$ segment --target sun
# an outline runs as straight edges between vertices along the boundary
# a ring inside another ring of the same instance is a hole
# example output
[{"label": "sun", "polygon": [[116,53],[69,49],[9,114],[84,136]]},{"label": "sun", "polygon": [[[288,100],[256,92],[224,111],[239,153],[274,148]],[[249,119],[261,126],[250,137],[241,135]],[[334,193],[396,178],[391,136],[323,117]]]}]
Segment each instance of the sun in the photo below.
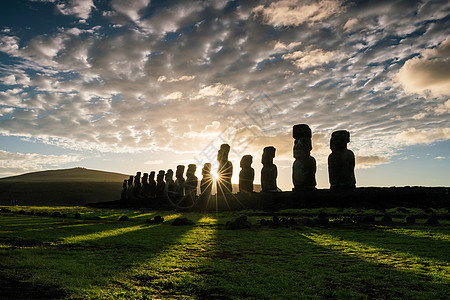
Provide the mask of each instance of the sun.
[{"label": "sun", "polygon": [[219,176],[216,170],[211,170],[210,174],[212,175],[214,181],[218,181],[217,180]]}]

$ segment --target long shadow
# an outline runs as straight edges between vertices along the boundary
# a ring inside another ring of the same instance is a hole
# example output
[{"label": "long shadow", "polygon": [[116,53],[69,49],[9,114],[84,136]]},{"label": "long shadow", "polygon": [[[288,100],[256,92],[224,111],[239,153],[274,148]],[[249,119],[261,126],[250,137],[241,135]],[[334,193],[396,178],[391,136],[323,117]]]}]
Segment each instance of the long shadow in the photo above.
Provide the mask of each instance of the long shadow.
[{"label": "long shadow", "polygon": [[[441,239],[434,239],[426,235],[422,237],[411,235],[397,233],[388,229],[378,229],[371,231],[369,235],[364,231],[353,230],[355,231],[335,229],[328,229],[328,234],[332,234],[334,236],[342,239],[365,244],[378,248],[387,249],[396,252],[409,253],[419,257],[440,260],[438,261],[449,263],[450,261],[450,241]],[[325,232],[323,229],[321,232]]]},{"label": "long shadow", "polygon": [[[5,275],[9,277],[26,278],[42,278],[37,281],[52,282],[63,289],[68,288],[71,293],[80,293],[101,286],[106,287],[113,278],[131,268],[157,256],[171,245],[177,242],[183,235],[192,230],[193,226],[172,226],[168,224],[142,225],[129,221],[119,223],[100,224],[95,228],[89,228],[90,234],[112,228],[125,229],[121,234],[84,240],[67,244],[39,245],[31,247],[21,247],[9,252],[0,249],[0,254],[9,256],[9,258],[0,262],[1,267],[0,275]],[[51,237],[58,238],[72,235],[73,231],[66,228]],[[134,227],[139,226],[136,230],[126,231],[127,227]],[[17,270],[14,265],[22,265],[23,269]],[[190,217],[195,223],[200,217]],[[16,269],[13,274],[8,272],[11,268]],[[31,231],[29,237],[33,238]],[[27,293],[22,296],[27,297]]]},{"label": "long shadow", "polygon": [[299,299],[345,299],[354,298],[413,299],[417,298],[430,299],[447,299],[450,295],[447,285],[435,281],[426,276],[364,260],[350,254],[341,253],[318,243],[306,236],[317,232],[307,228],[300,231],[283,228],[274,229],[262,228],[231,231],[220,228],[215,232],[213,246],[209,254],[210,258],[196,270],[203,276],[194,291],[198,298],[210,299],[214,298]]}]

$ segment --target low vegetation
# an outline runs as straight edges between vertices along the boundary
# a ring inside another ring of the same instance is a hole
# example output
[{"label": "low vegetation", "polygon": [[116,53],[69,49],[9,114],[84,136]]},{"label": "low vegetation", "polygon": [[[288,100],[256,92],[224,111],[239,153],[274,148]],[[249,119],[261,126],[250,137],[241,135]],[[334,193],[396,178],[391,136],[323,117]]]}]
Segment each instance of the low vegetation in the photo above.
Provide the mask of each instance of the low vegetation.
[{"label": "low vegetation", "polygon": [[[450,230],[447,209],[431,210],[397,208],[386,211],[346,209],[312,209],[280,211],[277,217],[295,219],[295,224],[273,223],[273,216],[263,212],[248,211],[207,214],[120,210],[106,210],[76,207],[4,207],[0,215],[0,298],[91,298],[95,299],[220,298],[292,299],[297,298],[320,299],[326,298],[345,299],[450,299]],[[253,226],[240,230],[226,230],[225,223],[245,213]],[[184,226],[171,226],[172,221],[182,216],[194,222]],[[164,218],[164,223],[145,222],[158,215]],[[427,218],[434,216],[440,221],[433,225],[427,224]],[[414,216],[415,224],[405,222],[406,216]],[[380,221],[387,213],[393,221]]]}]

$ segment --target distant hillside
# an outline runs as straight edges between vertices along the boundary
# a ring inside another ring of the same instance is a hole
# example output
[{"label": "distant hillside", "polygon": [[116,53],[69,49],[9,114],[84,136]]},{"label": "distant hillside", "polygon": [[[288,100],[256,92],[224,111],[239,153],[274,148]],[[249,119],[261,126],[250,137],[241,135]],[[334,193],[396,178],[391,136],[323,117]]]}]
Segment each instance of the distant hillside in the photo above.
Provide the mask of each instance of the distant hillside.
[{"label": "distant hillside", "polygon": [[82,168],[74,168],[68,169],[52,170],[37,172],[28,173],[16,176],[13,176],[4,178],[0,178],[0,182],[122,182],[130,176],[128,175],[117,173],[93,170]]}]

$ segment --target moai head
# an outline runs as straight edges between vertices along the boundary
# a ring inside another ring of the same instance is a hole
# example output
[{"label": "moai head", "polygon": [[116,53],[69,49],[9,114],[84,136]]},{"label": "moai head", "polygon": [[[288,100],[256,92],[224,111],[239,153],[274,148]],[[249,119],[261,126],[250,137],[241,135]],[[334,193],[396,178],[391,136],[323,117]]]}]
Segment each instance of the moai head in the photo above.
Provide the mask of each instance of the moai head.
[{"label": "moai head", "polygon": [[251,168],[251,166],[253,159],[251,155],[244,155],[241,159],[240,163],[240,167],[243,168]]},{"label": "moai head", "polygon": [[137,172],[135,178],[134,176],[134,181],[135,185],[140,184],[140,182],[141,172]]},{"label": "moai head", "polygon": [[168,169],[165,175],[165,181],[168,182],[173,181],[173,175],[174,173],[172,169]]},{"label": "moai head", "polygon": [[183,165],[178,165],[176,171],[176,178],[179,179],[183,178],[184,170],[185,170],[185,166]]},{"label": "moai head", "polygon": [[221,163],[228,161],[228,157],[230,149],[230,146],[227,144],[222,144],[218,152],[217,160],[220,164]]},{"label": "moai head", "polygon": [[142,177],[142,183],[148,183],[148,173],[144,173]]},{"label": "moai head", "polygon": [[331,139],[330,142],[330,147],[332,151],[337,150],[347,149],[347,145],[350,141],[350,134],[348,131],[344,130],[340,130],[332,133]]},{"label": "moai head", "polygon": [[209,175],[211,171],[212,166],[211,163],[205,163],[202,169],[202,175]]},{"label": "moai head", "polygon": [[133,179],[134,177],[133,176],[129,176],[128,182],[128,186],[132,186],[133,184]]},{"label": "moai head", "polygon": [[155,177],[155,171],[151,171],[149,175],[149,181],[154,181]]},{"label": "moai head", "polygon": [[268,146],[263,149],[262,160],[262,164],[265,165],[269,165],[273,164],[273,159],[275,156],[276,148],[272,146]]},{"label": "moai head", "polygon": [[159,182],[163,182],[164,180],[165,172],[164,170],[160,170],[158,173],[157,177],[157,181]]},{"label": "moai head", "polygon": [[312,136],[312,132],[308,125],[306,124],[298,124],[293,126],[293,137],[294,139],[305,138],[311,138]]},{"label": "moai head", "polygon": [[188,167],[186,174],[187,177],[194,176],[196,171],[196,165],[194,164],[189,164]]},{"label": "moai head", "polygon": [[123,183],[123,188],[126,188],[127,187],[128,181],[126,178]]}]

